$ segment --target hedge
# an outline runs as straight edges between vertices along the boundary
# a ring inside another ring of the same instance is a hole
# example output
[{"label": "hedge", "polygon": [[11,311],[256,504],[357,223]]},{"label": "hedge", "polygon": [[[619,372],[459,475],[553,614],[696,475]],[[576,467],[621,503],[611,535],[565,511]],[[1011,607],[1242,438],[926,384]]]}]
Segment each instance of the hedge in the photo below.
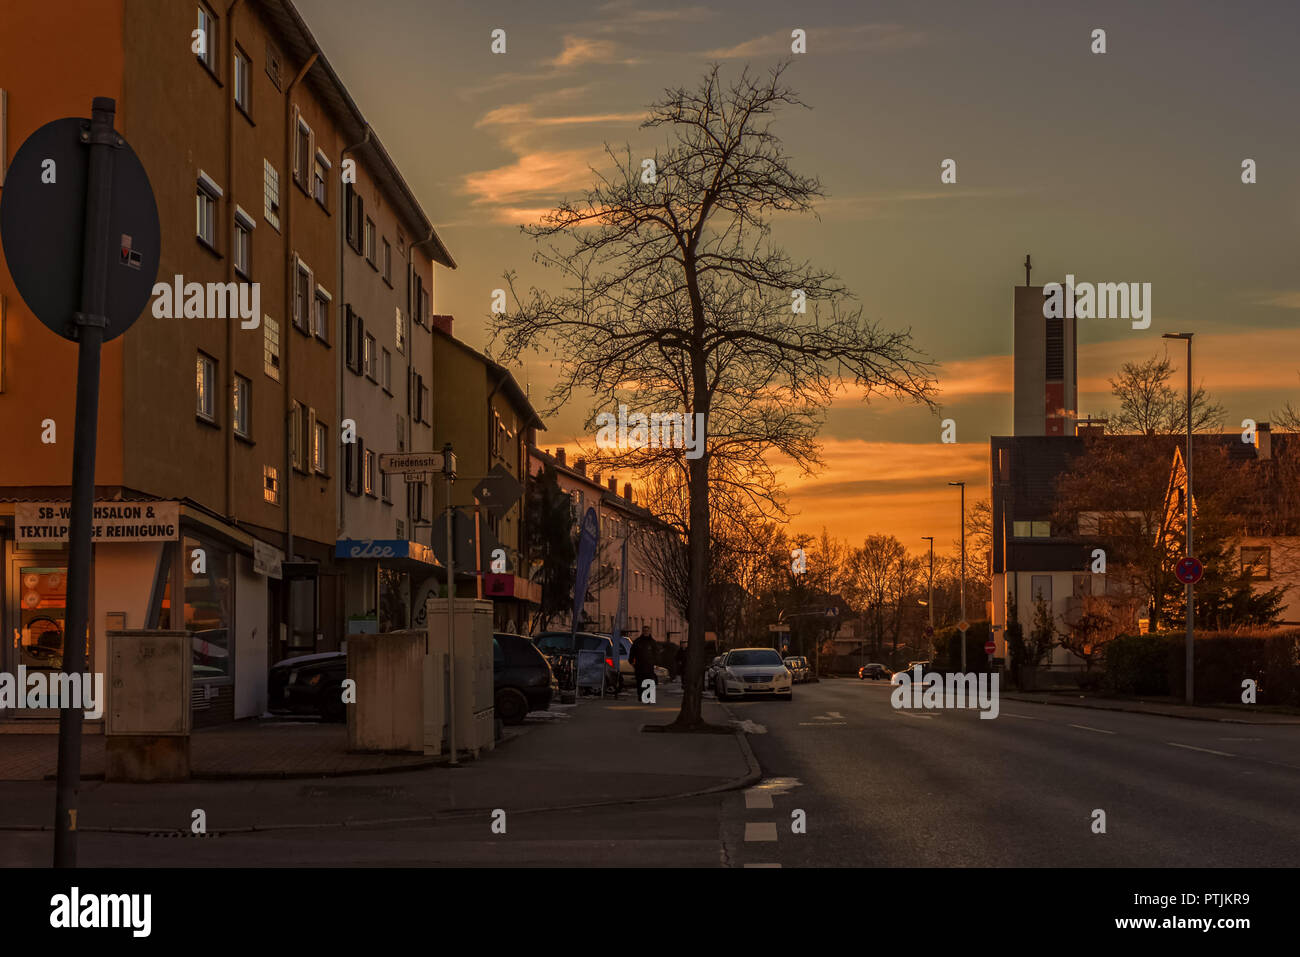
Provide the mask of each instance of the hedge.
[{"label": "hedge", "polygon": [[[1241,703],[1244,678],[1257,681],[1257,704],[1300,706],[1300,629],[1292,628],[1278,631],[1257,630],[1246,632],[1201,632],[1194,635],[1195,699],[1197,703]],[[1183,697],[1185,689],[1185,633],[1162,633],[1154,635],[1121,636],[1107,643],[1101,651],[1105,672],[1101,687],[1116,694]]]}]

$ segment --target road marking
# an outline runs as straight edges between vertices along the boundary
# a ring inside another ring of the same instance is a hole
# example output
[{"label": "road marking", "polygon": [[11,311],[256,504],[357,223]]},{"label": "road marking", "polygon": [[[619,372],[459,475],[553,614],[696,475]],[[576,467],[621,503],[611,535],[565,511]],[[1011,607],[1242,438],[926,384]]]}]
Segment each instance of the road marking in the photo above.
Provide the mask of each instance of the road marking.
[{"label": "road marking", "polygon": [[1166,742],[1169,746],[1222,756],[1237,756],[1230,753],[1181,744],[1174,742]]},{"label": "road marking", "polygon": [[749,842],[777,842],[776,824],[771,822],[746,822],[744,841]]},{"label": "road marking", "polygon": [[1030,720],[1042,720],[1042,718],[1035,716],[1025,715],[1017,713],[1002,711],[1003,715],[1027,719]]},{"label": "road marking", "polygon": [[813,726],[818,727],[837,726],[844,726],[849,723],[845,721],[814,721],[812,722],[799,722],[798,726]]},{"label": "road marking", "polygon": [[745,868],[780,868],[783,866],[779,863],[747,863],[742,866]]},{"label": "road marking", "polygon": [[1118,733],[1113,731],[1076,724],[1069,724],[1070,727],[1101,733],[1114,735]]},{"label": "road marking", "polygon": [[745,791],[745,801],[746,809],[771,809],[774,807],[772,795],[769,791],[750,789]]},{"label": "road marking", "polygon": [[934,715],[919,715],[913,714],[904,709],[895,709],[895,713],[903,715],[910,718],[923,719],[932,719]]},{"label": "road marking", "polygon": [[1216,740],[1231,741],[1238,741],[1255,742],[1262,741],[1262,738],[1255,738],[1249,737],[1245,738],[1239,737],[1220,737]]}]

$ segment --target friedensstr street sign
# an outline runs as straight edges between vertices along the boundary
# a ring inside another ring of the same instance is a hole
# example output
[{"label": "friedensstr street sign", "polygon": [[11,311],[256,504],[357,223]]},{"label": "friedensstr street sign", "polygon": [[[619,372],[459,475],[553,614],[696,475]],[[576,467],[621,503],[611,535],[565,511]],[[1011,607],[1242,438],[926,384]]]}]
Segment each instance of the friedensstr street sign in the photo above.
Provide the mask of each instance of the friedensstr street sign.
[{"label": "friedensstr street sign", "polygon": [[379,469],[383,473],[442,472],[446,460],[442,452],[409,452],[407,453],[382,453],[379,458]]}]

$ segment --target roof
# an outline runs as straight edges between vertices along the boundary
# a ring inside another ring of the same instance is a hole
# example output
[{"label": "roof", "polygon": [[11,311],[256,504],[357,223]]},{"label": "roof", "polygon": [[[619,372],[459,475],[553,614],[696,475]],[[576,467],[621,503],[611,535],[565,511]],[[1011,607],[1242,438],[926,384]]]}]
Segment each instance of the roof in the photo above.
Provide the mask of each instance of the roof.
[{"label": "roof", "polygon": [[349,150],[367,157],[372,175],[396,202],[397,209],[423,239],[413,240],[414,245],[427,247],[433,260],[453,270],[456,264],[419,202],[388,153],[374,128],[367,121],[291,0],[254,0],[256,6],[276,30],[286,51],[292,54],[295,61],[305,63],[314,53],[318,59],[304,79],[331,111],[347,139],[358,145]]}]

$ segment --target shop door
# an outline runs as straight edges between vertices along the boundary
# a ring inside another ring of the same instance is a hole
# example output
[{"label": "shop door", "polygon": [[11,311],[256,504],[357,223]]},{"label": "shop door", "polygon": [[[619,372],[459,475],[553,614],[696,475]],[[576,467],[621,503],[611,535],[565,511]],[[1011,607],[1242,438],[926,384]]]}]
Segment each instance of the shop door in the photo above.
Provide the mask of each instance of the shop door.
[{"label": "shop door", "polygon": [[[38,673],[56,673],[62,669],[65,645],[67,572],[66,557],[60,554],[39,557],[19,556],[10,560],[10,582],[12,642],[8,650],[5,670],[16,676],[18,667],[25,667],[27,675]],[[28,718],[48,718],[59,714],[56,708],[31,709],[25,708],[0,711],[5,717]],[[93,649],[87,647],[87,662],[93,662]],[[20,688],[17,693],[26,694],[26,688]]]}]

